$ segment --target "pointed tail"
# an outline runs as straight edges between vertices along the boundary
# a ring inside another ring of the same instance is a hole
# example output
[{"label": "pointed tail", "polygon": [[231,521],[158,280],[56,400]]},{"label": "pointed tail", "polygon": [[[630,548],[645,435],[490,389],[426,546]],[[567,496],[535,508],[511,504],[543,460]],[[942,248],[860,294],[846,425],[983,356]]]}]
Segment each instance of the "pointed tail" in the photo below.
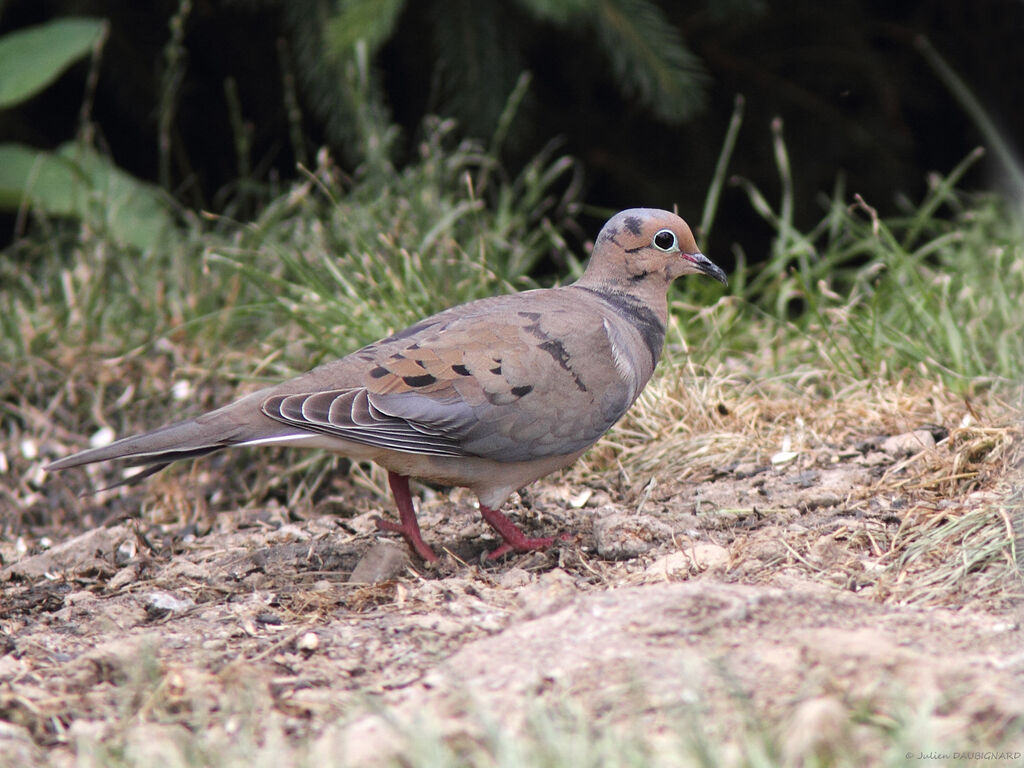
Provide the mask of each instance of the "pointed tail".
[{"label": "pointed tail", "polygon": [[227,406],[192,419],[172,424],[144,434],[124,438],[105,446],[85,450],[50,463],[44,468],[48,471],[58,471],[104,461],[121,461],[130,466],[150,465],[148,469],[128,479],[126,483],[133,483],[158,471],[174,461],[201,456],[238,444],[252,441],[271,442],[278,438],[285,440],[296,433],[296,429],[271,420],[260,411],[259,404],[265,396],[266,392],[257,392]]}]

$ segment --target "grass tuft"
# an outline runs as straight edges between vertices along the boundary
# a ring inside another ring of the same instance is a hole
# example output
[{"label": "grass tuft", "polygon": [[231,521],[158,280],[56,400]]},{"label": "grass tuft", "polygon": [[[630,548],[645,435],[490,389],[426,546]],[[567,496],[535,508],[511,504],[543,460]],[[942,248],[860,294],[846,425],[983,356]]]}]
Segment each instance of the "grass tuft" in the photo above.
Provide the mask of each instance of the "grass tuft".
[{"label": "grass tuft", "polygon": [[560,257],[567,249],[561,234],[575,213],[572,161],[548,147],[513,178],[507,178],[496,156],[474,142],[452,143],[453,122],[436,120],[427,123],[417,160],[400,171],[345,180],[325,155],[304,183],[273,203],[251,227],[246,228],[237,246],[211,254],[211,263],[230,265],[266,299],[259,309],[303,330],[308,343],[300,346],[301,361],[292,361],[297,368],[307,368],[311,357],[340,356],[442,309],[477,298],[535,287],[531,274],[544,258]]},{"label": "grass tuft", "polygon": [[911,374],[938,379],[960,393],[986,386],[1014,384],[1024,380],[1024,307],[1018,299],[1024,292],[1024,221],[1012,203],[992,195],[967,195],[957,191],[957,183],[982,154],[974,151],[946,177],[933,176],[926,198],[897,217],[882,217],[859,195],[847,204],[843,184],[838,183],[820,222],[804,233],[793,222],[794,201],[788,161],[780,126],[775,127],[776,158],[783,192],[777,208],[749,181],[736,179],[757,212],[777,233],[766,260],[749,264],[743,251],[732,284],[733,300],[710,304],[706,286],[686,282],[672,304],[682,317],[689,317],[697,340],[687,350],[700,361],[734,351],[745,355],[761,347],[775,371],[803,365],[825,366],[851,378],[880,377],[890,382]]}]

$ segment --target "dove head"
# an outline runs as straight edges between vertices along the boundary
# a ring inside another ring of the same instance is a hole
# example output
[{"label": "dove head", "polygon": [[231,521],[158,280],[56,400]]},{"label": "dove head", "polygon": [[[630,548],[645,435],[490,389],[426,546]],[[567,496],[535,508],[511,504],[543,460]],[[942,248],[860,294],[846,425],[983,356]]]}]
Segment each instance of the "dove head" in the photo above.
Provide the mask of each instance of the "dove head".
[{"label": "dove head", "polygon": [[612,286],[617,285],[631,292],[661,292],[663,297],[671,281],[683,275],[701,273],[727,284],[725,272],[702,254],[688,225],[678,216],[665,210],[638,208],[622,211],[611,218],[603,227],[596,240],[590,262],[580,284]]}]

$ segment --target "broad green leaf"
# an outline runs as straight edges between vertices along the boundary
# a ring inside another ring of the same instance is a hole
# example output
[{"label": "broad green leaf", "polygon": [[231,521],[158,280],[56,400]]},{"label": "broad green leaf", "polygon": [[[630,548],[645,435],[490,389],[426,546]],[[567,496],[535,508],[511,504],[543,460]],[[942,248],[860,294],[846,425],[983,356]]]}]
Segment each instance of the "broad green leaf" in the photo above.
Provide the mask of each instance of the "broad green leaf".
[{"label": "broad green leaf", "polygon": [[178,238],[170,208],[160,190],[119,169],[107,158],[77,144],[67,142],[54,153],[44,152],[18,144],[0,144],[0,208],[10,210],[25,204],[35,207],[52,216],[79,218],[94,229],[107,232],[115,241],[144,250],[172,245]]},{"label": "broad green leaf", "polygon": [[0,209],[14,210],[26,201],[38,205],[52,215],[64,216],[73,214],[72,191],[76,184],[74,170],[68,164],[52,155],[19,144],[2,144],[0,148]]},{"label": "broad green leaf", "polygon": [[106,30],[106,20],[68,17],[13,32],[0,38],[0,108],[10,107],[35,95],[43,90],[74,62],[89,53]]}]

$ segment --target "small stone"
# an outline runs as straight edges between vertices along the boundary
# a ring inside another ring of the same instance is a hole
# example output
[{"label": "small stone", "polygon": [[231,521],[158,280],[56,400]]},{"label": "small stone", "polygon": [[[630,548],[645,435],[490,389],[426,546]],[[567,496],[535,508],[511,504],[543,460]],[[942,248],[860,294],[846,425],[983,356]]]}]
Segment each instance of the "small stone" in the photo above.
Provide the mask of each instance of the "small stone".
[{"label": "small stone", "polygon": [[192,600],[179,598],[168,592],[156,591],[147,595],[145,603],[145,609],[150,619],[162,618],[169,614],[181,612],[195,605]]},{"label": "small stone", "polygon": [[713,543],[699,543],[680,551],[676,551],[655,560],[646,570],[648,574],[665,578],[678,577],[685,577],[692,573],[696,573],[725,568],[729,562],[729,552],[727,548]]},{"label": "small stone", "polygon": [[832,536],[826,535],[821,536],[810,546],[808,554],[810,561],[822,568],[829,568],[836,564],[840,559],[842,555],[842,551]]},{"label": "small stone", "polygon": [[779,451],[771,457],[771,463],[775,466],[781,466],[790,462],[797,458],[800,454],[798,452],[790,451]]},{"label": "small stone", "polygon": [[827,508],[837,506],[843,501],[842,497],[832,492],[825,490],[816,490],[813,494],[806,496],[800,504],[800,508],[805,511],[809,511],[821,508]]},{"label": "small stone", "polygon": [[674,576],[685,576],[689,574],[692,562],[690,558],[684,552],[676,551],[656,559],[646,568],[646,572],[654,577],[670,578]]},{"label": "small stone", "polygon": [[608,515],[595,521],[594,526],[594,533],[597,540],[597,549],[600,556],[610,560],[625,560],[634,558],[648,551],[660,543],[671,539],[672,529],[664,523],[649,515],[624,514],[620,512]]},{"label": "small stone", "polygon": [[98,599],[96,595],[86,590],[80,590],[67,594],[64,598],[64,604],[67,606],[72,606],[85,604],[96,601]]},{"label": "small stone", "polygon": [[176,699],[182,698],[185,694],[187,690],[187,684],[184,677],[180,671],[175,670],[168,674],[165,679],[165,688],[170,696]]},{"label": "small stone", "polygon": [[935,439],[930,430],[921,429],[899,435],[892,436],[883,441],[880,449],[889,455],[900,456],[907,456],[917,454],[924,450],[935,447]]},{"label": "small stone", "polygon": [[134,538],[129,538],[121,542],[115,550],[115,563],[120,566],[126,565],[134,559],[137,553],[137,543]]},{"label": "small stone", "polygon": [[815,470],[808,470],[788,478],[784,481],[789,484],[795,485],[801,488],[810,488],[818,482],[821,474]]},{"label": "small stone", "polygon": [[299,651],[306,653],[313,653],[319,648],[319,636],[314,632],[310,631],[303,634],[296,642],[296,646]]},{"label": "small stone", "polygon": [[730,558],[729,551],[726,547],[711,543],[699,543],[684,551],[701,570],[712,570],[727,566]]},{"label": "small stone", "polygon": [[[41,488],[47,479],[47,473],[45,466],[42,462],[33,463],[26,476],[25,479],[29,487],[34,488]],[[35,503],[39,497],[35,493],[24,498],[26,503]]]},{"label": "small stone", "polygon": [[1014,632],[1019,629],[1018,623],[1011,621],[1006,621],[1004,622],[998,622],[994,623],[987,628],[989,632],[995,634],[999,633]]},{"label": "small stone", "polygon": [[557,610],[570,602],[578,593],[578,588],[570,575],[559,567],[541,574],[517,592],[516,599],[523,608],[521,618],[525,620],[539,617]]},{"label": "small stone", "polygon": [[499,576],[498,582],[501,587],[508,589],[515,589],[526,585],[532,580],[529,572],[522,568],[517,567],[513,567]]},{"label": "small stone", "polygon": [[736,478],[740,479],[744,479],[755,476],[767,470],[769,466],[752,462],[743,462],[736,465],[732,471]]},{"label": "small stone", "polygon": [[883,452],[874,450],[854,460],[856,464],[871,467],[875,467],[885,465],[891,463],[891,457]]},{"label": "small stone", "polygon": [[578,494],[569,496],[567,500],[570,507],[575,509],[579,509],[585,506],[593,494],[593,489],[585,488]]},{"label": "small stone", "polygon": [[110,426],[103,426],[90,437],[90,447],[95,448],[102,447],[108,445],[114,441],[116,434]]},{"label": "small stone", "polygon": [[106,583],[106,590],[112,594],[134,582],[138,579],[141,569],[141,564],[137,562],[135,563],[130,563],[125,567],[120,568]]},{"label": "small stone", "polygon": [[405,572],[409,564],[409,556],[405,547],[387,541],[381,540],[368,549],[357,564],[349,578],[350,583],[372,584],[396,578]]}]

